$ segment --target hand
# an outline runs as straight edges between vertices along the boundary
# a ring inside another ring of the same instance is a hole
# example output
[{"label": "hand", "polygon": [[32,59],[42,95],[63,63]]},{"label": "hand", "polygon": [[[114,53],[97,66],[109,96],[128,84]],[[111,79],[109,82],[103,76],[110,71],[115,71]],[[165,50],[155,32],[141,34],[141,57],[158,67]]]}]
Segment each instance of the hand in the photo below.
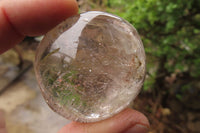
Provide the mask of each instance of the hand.
[{"label": "hand", "polygon": [[[75,0],[1,0],[0,3],[0,53],[4,52],[18,43],[23,40],[25,36],[32,36],[41,35],[45,33],[63,20],[75,14],[77,14],[78,10],[77,4]],[[131,109],[125,109],[125,110],[111,118],[99,122],[93,123],[89,123],[85,124],[83,123],[73,122],[67,125],[61,129],[58,133],[146,133],[149,127],[149,123],[146,117],[141,113]],[[2,114],[0,114],[0,133],[5,133],[5,123],[4,125]]]},{"label": "hand", "polygon": [[99,122],[91,123],[83,123],[73,122],[67,125],[61,129],[58,133],[146,133],[148,132],[149,124],[148,120],[143,114],[139,112],[128,108],[116,115],[111,118]]},{"label": "hand", "polygon": [[4,115],[3,111],[0,110],[0,133],[8,133],[6,131],[5,122]]},{"label": "hand", "polygon": [[42,35],[68,17],[77,14],[78,10],[78,8],[77,4],[75,0],[0,0],[0,54],[4,52],[15,45],[16,44],[23,40],[25,36],[31,36]]}]

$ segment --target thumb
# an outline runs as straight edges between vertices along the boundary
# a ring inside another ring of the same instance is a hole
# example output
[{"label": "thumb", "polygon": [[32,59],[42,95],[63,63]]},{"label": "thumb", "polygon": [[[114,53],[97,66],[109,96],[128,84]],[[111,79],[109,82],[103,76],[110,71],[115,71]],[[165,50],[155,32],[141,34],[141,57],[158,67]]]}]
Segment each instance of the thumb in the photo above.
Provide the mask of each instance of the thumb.
[{"label": "thumb", "polygon": [[148,132],[149,124],[148,119],[141,113],[135,110],[130,109],[128,108],[113,117],[99,122],[91,123],[85,123],[73,122],[67,125],[61,129],[58,133],[146,133]]}]

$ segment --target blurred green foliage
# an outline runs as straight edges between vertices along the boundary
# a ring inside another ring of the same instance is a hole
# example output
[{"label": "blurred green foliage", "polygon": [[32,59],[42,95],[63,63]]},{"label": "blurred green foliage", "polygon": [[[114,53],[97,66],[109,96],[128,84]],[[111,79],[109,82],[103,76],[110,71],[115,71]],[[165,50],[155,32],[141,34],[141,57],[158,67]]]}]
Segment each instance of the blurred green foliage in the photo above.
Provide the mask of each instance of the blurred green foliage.
[{"label": "blurred green foliage", "polygon": [[[125,19],[135,26],[142,38],[147,56],[147,71],[149,75],[144,85],[144,89],[147,90],[159,82],[163,82],[166,77],[174,73],[190,78],[196,79],[200,77],[200,0],[170,0],[166,1],[162,0],[106,0],[107,11],[118,15]],[[151,71],[152,66],[158,68],[154,71]]]}]

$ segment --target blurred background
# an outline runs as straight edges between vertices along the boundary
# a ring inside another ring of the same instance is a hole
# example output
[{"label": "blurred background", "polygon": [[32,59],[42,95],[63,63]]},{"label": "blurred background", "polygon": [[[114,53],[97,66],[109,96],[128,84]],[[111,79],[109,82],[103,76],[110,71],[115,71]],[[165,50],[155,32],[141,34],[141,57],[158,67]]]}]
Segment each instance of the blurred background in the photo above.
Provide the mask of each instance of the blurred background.
[{"label": "blurred background", "polygon": [[[95,10],[106,11],[120,16],[130,22],[138,31],[142,39],[146,51],[147,71],[146,79],[142,91],[134,102],[133,108],[142,112],[149,118],[151,125],[151,130],[149,133],[200,133],[200,0],[170,0],[166,1],[162,0],[78,0],[80,8],[80,12]],[[8,133],[55,133],[69,121],[56,114],[47,106],[42,97],[34,75],[33,66],[35,51],[41,37],[34,37],[36,38],[27,37],[21,44],[1,55],[0,56],[0,109],[6,112],[6,120],[8,129]]]}]

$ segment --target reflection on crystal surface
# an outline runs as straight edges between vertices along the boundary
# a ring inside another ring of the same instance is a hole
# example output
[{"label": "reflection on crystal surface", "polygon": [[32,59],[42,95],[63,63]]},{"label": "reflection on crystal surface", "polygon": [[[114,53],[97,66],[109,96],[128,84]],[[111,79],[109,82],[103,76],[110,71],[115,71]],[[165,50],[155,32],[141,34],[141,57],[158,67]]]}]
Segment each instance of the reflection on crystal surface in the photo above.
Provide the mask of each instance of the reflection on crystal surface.
[{"label": "reflection on crystal surface", "polygon": [[42,41],[38,48],[36,57],[35,68],[36,74],[42,93],[48,104],[52,109],[68,119],[75,120],[82,122],[93,122],[108,118],[117,113],[129,105],[129,104],[137,95],[143,83],[145,72],[145,55],[143,46],[139,37],[135,29],[127,22],[116,16],[102,12],[95,12],[93,11],[72,17],[68,19],[49,32]]}]

